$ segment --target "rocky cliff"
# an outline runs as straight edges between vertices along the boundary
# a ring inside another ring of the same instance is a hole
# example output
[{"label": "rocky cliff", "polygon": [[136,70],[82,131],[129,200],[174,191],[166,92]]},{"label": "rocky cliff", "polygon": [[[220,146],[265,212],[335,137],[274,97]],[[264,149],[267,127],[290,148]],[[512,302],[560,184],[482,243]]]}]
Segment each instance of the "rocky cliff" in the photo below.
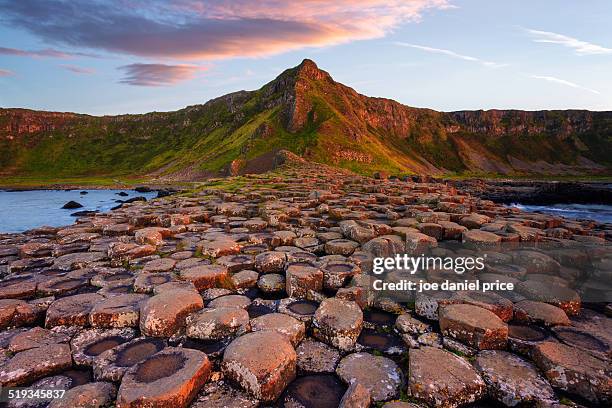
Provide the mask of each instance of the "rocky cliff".
[{"label": "rocky cliff", "polygon": [[367,97],[339,83],[308,59],[301,64],[286,71],[258,90],[237,92],[174,112],[96,117],[71,113],[41,112],[22,109],[0,109],[0,173],[7,175],[53,175],[59,177],[97,174],[106,175],[138,174],[191,179],[211,175],[264,170],[271,154],[280,149],[288,149],[308,159],[365,173],[382,170],[394,173],[533,174],[609,174],[612,162],[609,153],[612,149],[612,112],[566,111],[542,111],[534,112],[507,110],[442,112],[406,106],[389,99]]}]

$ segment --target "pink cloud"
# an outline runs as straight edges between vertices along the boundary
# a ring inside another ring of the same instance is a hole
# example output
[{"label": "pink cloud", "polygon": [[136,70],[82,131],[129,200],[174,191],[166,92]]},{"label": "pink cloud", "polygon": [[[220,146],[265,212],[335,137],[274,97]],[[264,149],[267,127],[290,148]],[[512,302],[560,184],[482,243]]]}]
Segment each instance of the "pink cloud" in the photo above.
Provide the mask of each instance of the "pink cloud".
[{"label": "pink cloud", "polygon": [[92,68],[83,67],[71,65],[61,65],[59,66],[63,68],[74,73],[81,74],[92,74],[96,71]]},{"label": "pink cloud", "polygon": [[193,0],[177,0],[170,2],[136,0],[92,3],[85,6],[65,0],[0,0],[0,7],[6,16],[5,20],[50,42],[117,53],[146,57],[203,60],[238,57],[259,57],[309,47],[324,47],[359,40],[380,38],[403,23],[419,20],[424,12],[433,9],[450,8],[449,0],[339,0],[334,1],[318,0],[287,1],[275,0],[237,0],[229,2],[224,0],[197,1]]},{"label": "pink cloud", "polygon": [[14,72],[9,70],[4,69],[0,69],[0,77],[13,76],[14,74]]},{"label": "pink cloud", "polygon": [[117,68],[124,73],[124,77],[119,81],[122,83],[140,86],[160,86],[171,85],[186,80],[192,79],[196,76],[197,72],[206,69],[198,66],[185,64],[177,65],[155,64],[135,63]]},{"label": "pink cloud", "polygon": [[62,59],[78,57],[97,57],[94,55],[85,53],[73,52],[69,52],[61,51],[53,49],[31,50],[25,50],[13,48],[5,47],[0,47],[0,55],[4,55],[24,57],[45,58],[58,58]]}]

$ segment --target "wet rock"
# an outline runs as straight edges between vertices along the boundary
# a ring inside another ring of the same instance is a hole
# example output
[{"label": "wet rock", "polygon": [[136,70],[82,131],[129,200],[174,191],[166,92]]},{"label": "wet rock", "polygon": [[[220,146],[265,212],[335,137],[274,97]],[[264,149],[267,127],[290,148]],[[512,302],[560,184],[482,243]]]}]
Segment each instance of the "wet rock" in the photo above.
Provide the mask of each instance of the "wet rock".
[{"label": "wet rock", "polygon": [[329,298],[324,300],[319,306],[314,315],[312,326],[314,337],[341,350],[346,351],[351,350],[354,346],[363,326],[363,313],[356,303],[333,298]]},{"label": "wet rock", "polygon": [[9,360],[0,366],[0,384],[4,387],[13,387],[27,384],[39,378],[54,374],[71,367],[72,361],[69,344],[50,344],[43,347],[34,348],[18,353]]},{"label": "wet rock", "polygon": [[541,377],[536,368],[528,362],[510,353],[502,351],[481,351],[475,359],[475,368],[479,371],[487,385],[490,395],[500,402],[507,406],[515,406],[539,401],[548,402],[555,401],[556,397],[549,383]]},{"label": "wet rock", "polygon": [[109,406],[114,402],[117,391],[116,387],[112,384],[107,382],[94,382],[87,384],[78,386],[71,389],[66,392],[61,399],[55,399],[49,404],[49,408],[99,408]]},{"label": "wet rock", "polygon": [[556,327],[552,329],[556,337],[564,343],[571,346],[579,348],[604,359],[611,357],[611,347],[610,338],[606,336],[606,333],[602,333],[596,330],[589,331],[573,327]]},{"label": "wet rock", "polygon": [[149,298],[147,295],[137,294],[124,294],[111,297],[95,304],[91,310],[89,317],[89,321],[92,327],[108,328],[137,327],[139,323],[140,311],[140,307],[143,302]]},{"label": "wet rock", "polygon": [[87,326],[89,323],[89,316],[91,311],[95,304],[100,302],[105,299],[97,294],[79,294],[55,300],[49,307],[46,314],[45,325],[47,328],[61,325],[70,326],[74,325],[79,326]]},{"label": "wet rock", "polygon": [[509,325],[509,331],[508,344],[511,351],[527,356],[530,356],[532,349],[539,343],[545,341],[549,338],[548,334],[544,331],[545,330],[535,326],[515,325]]},{"label": "wet rock", "polygon": [[484,393],[486,388],[485,383],[472,366],[465,360],[447,351],[430,347],[409,350],[408,391],[409,395],[430,405],[438,407],[456,407],[477,401]]},{"label": "wet rock", "polygon": [[330,373],[335,372],[337,364],[340,359],[340,353],[336,349],[331,347],[324,343],[307,338],[299,344],[296,350],[297,356],[297,368],[299,373]]},{"label": "wet rock", "polygon": [[610,382],[612,375],[612,370],[609,362],[597,358],[582,350],[559,343],[547,341],[536,345],[532,351],[532,359],[542,371],[553,387],[578,395],[594,403],[607,404],[612,403],[612,386]]},{"label": "wet rock", "polygon": [[205,309],[190,316],[186,320],[187,326],[186,333],[188,337],[204,340],[218,340],[248,331],[250,327],[249,322],[249,316],[247,311],[241,308],[217,307],[219,308]]},{"label": "wet rock", "polygon": [[127,370],[136,364],[141,362],[160,351],[165,347],[165,342],[161,339],[141,337],[119,345],[103,352],[96,357],[93,361],[93,370],[94,376],[97,381],[106,381],[119,382]]},{"label": "wet rock", "polygon": [[180,289],[171,289],[160,293],[150,298],[141,305],[139,326],[142,333],[148,336],[157,337],[170,337],[180,329],[185,326],[185,319],[191,313],[203,307],[203,301],[200,295],[196,292],[190,290]]},{"label": "wet rock", "polygon": [[205,353],[196,350],[170,347],[157,353],[132,367],[123,377],[117,397],[117,407],[187,407],[210,376],[212,366]]},{"label": "wet rock", "polygon": [[91,366],[96,357],[106,351],[131,340],[135,337],[135,330],[128,328],[122,329],[112,329],[108,330],[102,329],[89,329],[81,332],[72,338],[70,344],[72,351],[75,364],[80,365]]},{"label": "wet rock", "polygon": [[508,332],[508,327],[499,317],[490,311],[476,306],[464,304],[445,305],[440,311],[440,329],[445,336],[450,336],[469,345],[479,349],[502,349],[506,347]]},{"label": "wet rock", "polygon": [[301,342],[305,335],[305,324],[302,322],[288,315],[280,313],[270,313],[254,318],[250,323],[252,332],[263,331],[271,331],[279,333],[287,339],[294,347]]},{"label": "wet rock", "polygon": [[337,408],[346,388],[335,376],[329,375],[311,375],[298,378],[290,384],[280,398],[284,407],[301,408],[309,407],[326,408]]},{"label": "wet rock", "polygon": [[270,402],[276,400],[291,381],[296,377],[296,352],[284,336],[272,331],[261,331],[243,335],[232,342],[225,350],[222,365],[223,371],[228,378],[236,382],[244,389],[256,398],[266,402]]},{"label": "wet rock", "polygon": [[68,201],[68,202],[64,204],[61,208],[62,209],[73,209],[82,208],[83,206],[83,205],[75,201]]},{"label": "wet rock", "polygon": [[338,365],[336,372],[339,377],[347,384],[358,383],[362,385],[369,391],[373,402],[389,400],[399,394],[399,389],[402,382],[402,374],[398,366],[392,360],[385,357],[376,356],[366,353],[354,353],[343,358]]}]

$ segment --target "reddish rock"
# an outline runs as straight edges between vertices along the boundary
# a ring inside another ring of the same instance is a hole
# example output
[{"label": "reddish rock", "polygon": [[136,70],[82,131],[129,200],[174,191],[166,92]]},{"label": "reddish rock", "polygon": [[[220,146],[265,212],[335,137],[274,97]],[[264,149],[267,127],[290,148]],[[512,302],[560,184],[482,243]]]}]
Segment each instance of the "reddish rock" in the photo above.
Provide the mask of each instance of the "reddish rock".
[{"label": "reddish rock", "polygon": [[452,304],[447,305],[440,309],[439,317],[442,334],[452,337],[469,345],[479,349],[502,349],[506,347],[508,335],[508,326],[496,315],[490,311],[476,306],[465,304]]},{"label": "reddish rock", "polygon": [[69,344],[50,344],[43,347],[34,348],[18,353],[7,362],[0,366],[0,385],[4,387],[12,387],[25,385],[39,378],[57,373],[71,367],[72,363],[72,359]]},{"label": "reddish rock", "polygon": [[143,334],[154,337],[169,337],[176,333],[179,329],[185,326],[185,319],[189,314],[202,308],[203,304],[202,298],[197,292],[181,289],[174,289],[172,290],[164,291],[150,298],[141,305],[140,314],[140,329]]},{"label": "reddish rock", "polygon": [[464,359],[442,349],[431,347],[425,347],[417,349],[410,349],[409,353],[408,386],[408,392],[409,396],[423,401],[432,406],[448,408],[452,408],[468,404],[477,401],[486,391],[485,383],[472,366]]},{"label": "reddish rock", "polygon": [[79,294],[55,300],[49,307],[46,314],[45,325],[47,327],[59,326],[63,325],[68,326],[74,325],[79,326],[87,326],[89,323],[89,316],[94,305],[105,299],[97,294]]},{"label": "reddish rock", "polygon": [[168,347],[132,367],[123,377],[117,397],[117,408],[143,408],[147,407],[170,408],[182,408],[187,407],[197,394],[199,390],[210,377],[212,366],[205,353],[192,349]]},{"label": "reddish rock", "polygon": [[179,273],[180,278],[193,283],[198,291],[216,287],[224,282],[228,277],[228,272],[227,268],[219,265],[203,265],[181,270]]},{"label": "reddish rock", "polygon": [[281,334],[271,331],[261,331],[244,335],[232,342],[226,349],[223,356],[222,369],[227,378],[236,382],[244,389],[256,398],[266,402],[271,402],[277,399],[289,383],[296,377],[296,353],[288,340]]}]

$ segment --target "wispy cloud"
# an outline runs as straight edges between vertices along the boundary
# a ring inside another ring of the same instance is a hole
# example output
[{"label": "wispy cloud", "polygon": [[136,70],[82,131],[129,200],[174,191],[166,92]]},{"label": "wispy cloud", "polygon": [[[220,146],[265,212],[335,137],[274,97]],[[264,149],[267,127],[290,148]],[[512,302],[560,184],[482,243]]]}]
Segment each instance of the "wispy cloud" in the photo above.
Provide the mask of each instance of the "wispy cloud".
[{"label": "wispy cloud", "polygon": [[95,73],[95,69],[91,68],[83,67],[72,65],[60,65],[60,67],[77,74],[91,74]]},{"label": "wispy cloud", "polygon": [[543,80],[566,86],[596,94],[600,94],[600,92],[594,89],[582,86],[573,82],[552,76],[530,75],[530,77],[536,79]]},{"label": "wispy cloud", "polygon": [[539,43],[548,43],[561,45],[573,49],[577,55],[593,55],[612,54],[612,48],[609,48],[581,40],[565,35],[552,32],[529,29],[524,30],[533,36],[533,41]]},{"label": "wispy cloud", "polygon": [[139,86],[165,86],[174,84],[186,80],[193,79],[198,71],[204,70],[204,68],[194,65],[183,64],[179,65],[153,64],[135,63],[133,64],[118,67],[118,69],[124,73],[124,77],[120,81],[121,83]]},{"label": "wispy cloud", "polygon": [[9,70],[4,69],[0,69],[0,77],[3,77],[10,76],[14,75],[14,72]]},{"label": "wispy cloud", "polygon": [[437,48],[426,46],[402,42],[395,42],[395,44],[399,46],[413,48],[432,53],[438,54],[445,55],[450,57],[472,62],[479,63],[485,66],[495,68],[506,66],[508,64],[502,64],[485,60],[479,58],[458,53],[451,50]]},{"label": "wispy cloud", "polygon": [[136,0],[115,0],[82,3],[68,0],[0,0],[1,19],[12,27],[25,30],[48,42],[143,57],[196,60],[222,58],[264,56],[309,47],[322,47],[355,41],[382,37],[401,24],[421,19],[427,10],[451,8],[450,0],[337,0],[333,2],[321,0],[304,0],[297,2],[278,0],[236,0],[229,2],[225,0],[176,0],[171,2]]},{"label": "wispy cloud", "polygon": [[96,57],[96,55],[87,53],[73,52],[67,52],[49,48],[40,50],[27,50],[5,47],[0,47],[0,55],[16,56],[21,57],[48,58],[55,58],[64,59],[78,57]]}]

